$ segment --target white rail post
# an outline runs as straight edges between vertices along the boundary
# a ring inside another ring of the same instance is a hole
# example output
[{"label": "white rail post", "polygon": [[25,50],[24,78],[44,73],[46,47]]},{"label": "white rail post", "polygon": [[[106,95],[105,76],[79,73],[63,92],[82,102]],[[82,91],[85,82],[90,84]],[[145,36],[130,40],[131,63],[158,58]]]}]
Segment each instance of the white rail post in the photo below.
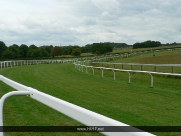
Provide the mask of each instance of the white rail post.
[{"label": "white rail post", "polygon": [[79,72],[80,70],[81,65],[79,63]]},{"label": "white rail post", "polygon": [[[0,100],[0,126],[3,126],[3,106],[4,102],[8,97],[16,95],[30,95],[30,92],[28,91],[13,91],[11,92],[10,92],[2,96]],[[0,132],[0,136],[3,136],[3,132]]]},{"label": "white rail post", "polygon": [[153,75],[152,77],[151,73],[149,73],[151,77],[151,87],[153,87]]},{"label": "white rail post", "polygon": [[79,70],[79,64],[76,64],[76,69]]},{"label": "white rail post", "polygon": [[75,68],[76,70],[76,63],[74,63]]},{"label": "white rail post", "polygon": [[129,75],[129,82],[127,83],[131,83],[131,76],[130,72],[127,71]]},{"label": "white rail post", "polygon": [[115,79],[115,72],[112,68],[112,71],[114,75],[114,81]]},{"label": "white rail post", "polygon": [[93,76],[94,74],[94,69],[95,68],[91,67],[93,71]]},{"label": "white rail post", "polygon": [[87,66],[85,66],[86,70],[86,74],[88,74]]},{"label": "white rail post", "polygon": [[83,65],[81,65],[82,69],[82,73],[83,71]]},{"label": "white rail post", "polygon": [[102,79],[103,77],[103,69],[101,67],[100,69],[102,72]]}]

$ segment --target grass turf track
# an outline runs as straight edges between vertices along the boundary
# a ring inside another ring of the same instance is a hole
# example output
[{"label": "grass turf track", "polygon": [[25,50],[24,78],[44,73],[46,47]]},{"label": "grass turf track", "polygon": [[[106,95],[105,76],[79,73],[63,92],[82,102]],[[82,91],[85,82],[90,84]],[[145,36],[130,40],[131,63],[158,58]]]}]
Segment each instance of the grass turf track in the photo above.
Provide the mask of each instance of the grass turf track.
[{"label": "grass turf track", "polygon": [[[154,87],[150,89],[150,79],[149,75],[141,74],[132,74],[131,84],[128,84],[128,77],[127,73],[121,73],[123,72],[116,73],[116,81],[113,81],[113,76],[111,72],[106,72],[104,78],[100,78],[100,71],[95,71],[95,76],[91,76],[90,69],[88,76],[84,73],[75,70],[73,64],[68,63],[66,64],[49,64],[26,66],[4,69],[1,74],[20,83],[37,89],[41,91],[75,104],[88,109],[123,122],[130,125],[165,126],[181,126],[181,120],[180,118],[181,114],[181,88],[180,86],[181,80],[176,78],[170,78],[155,76],[154,79]],[[44,105],[25,96],[15,96],[10,98],[5,102],[4,111],[4,125],[38,125],[36,126],[45,125],[51,125],[49,126],[58,125],[62,126],[69,125],[76,126],[81,124],[55,111]],[[60,133],[6,133],[6,135],[60,135]],[[0,83],[0,96],[8,92],[14,90],[1,82]],[[61,133],[61,135],[102,135],[98,133]],[[181,133],[162,133],[154,132],[154,134],[161,135],[178,135]]]}]

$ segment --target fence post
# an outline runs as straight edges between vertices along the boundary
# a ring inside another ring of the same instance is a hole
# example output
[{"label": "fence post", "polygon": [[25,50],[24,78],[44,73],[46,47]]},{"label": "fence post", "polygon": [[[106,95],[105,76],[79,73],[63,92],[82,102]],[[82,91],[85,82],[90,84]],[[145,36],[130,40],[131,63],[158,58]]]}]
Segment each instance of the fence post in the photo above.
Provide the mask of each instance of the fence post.
[{"label": "fence post", "polygon": [[129,82],[127,83],[131,83],[131,76],[130,72],[127,71],[129,75]]},{"label": "fence post", "polygon": [[[2,96],[0,100],[0,126],[3,126],[3,105],[5,100],[9,97],[15,95],[30,95],[30,92],[28,91],[13,91],[11,92],[10,92]],[[3,136],[3,132],[0,132],[0,136]]]},{"label": "fence post", "polygon": [[115,72],[112,68],[112,71],[114,75],[114,81],[115,79]]},{"label": "fence post", "polygon": [[151,77],[151,87],[153,87],[153,75],[152,77],[151,73],[149,73]]},{"label": "fence post", "polygon": [[100,69],[102,72],[102,78],[103,76],[103,69],[100,68]]},{"label": "fence post", "polygon": [[88,74],[87,67],[88,66],[84,66],[86,67],[86,74]]},{"label": "fence post", "polygon": [[94,74],[94,69],[95,68],[91,67],[93,71],[93,76]]},{"label": "fence post", "polygon": [[82,73],[83,71],[83,65],[81,65],[82,69]]}]

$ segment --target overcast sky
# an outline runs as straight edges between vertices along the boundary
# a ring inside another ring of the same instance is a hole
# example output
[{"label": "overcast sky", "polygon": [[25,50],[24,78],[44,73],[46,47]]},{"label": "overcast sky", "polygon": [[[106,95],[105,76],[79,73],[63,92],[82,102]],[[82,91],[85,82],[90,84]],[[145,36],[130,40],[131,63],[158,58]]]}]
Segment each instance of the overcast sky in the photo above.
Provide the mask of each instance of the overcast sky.
[{"label": "overcast sky", "polygon": [[4,41],[7,46],[14,44],[19,44],[17,45],[25,44],[29,45],[34,44],[38,46],[47,45],[59,46],[76,45],[82,46],[96,42],[118,42],[130,44],[133,44],[137,42],[142,42],[148,40],[159,41],[163,43],[181,42],[181,0],[0,0],[0,41]]}]

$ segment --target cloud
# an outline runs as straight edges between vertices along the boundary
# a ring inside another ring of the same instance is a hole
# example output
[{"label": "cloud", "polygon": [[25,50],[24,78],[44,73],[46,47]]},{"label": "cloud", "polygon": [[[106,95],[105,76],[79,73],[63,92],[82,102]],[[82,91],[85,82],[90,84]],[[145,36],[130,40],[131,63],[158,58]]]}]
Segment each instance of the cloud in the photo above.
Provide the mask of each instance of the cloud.
[{"label": "cloud", "polygon": [[98,42],[124,42],[128,44],[132,44],[146,40],[158,40],[163,43],[172,42],[181,42],[180,34],[181,28],[180,22],[181,10],[181,0],[156,0],[152,1],[138,0],[88,0],[51,0],[53,1],[45,0],[34,0],[30,1],[22,0],[0,0],[0,7],[1,10],[0,15],[0,33],[1,41],[4,41],[8,45],[15,44],[37,44],[37,46],[48,45],[68,45],[78,45],[83,46],[89,43]]}]

